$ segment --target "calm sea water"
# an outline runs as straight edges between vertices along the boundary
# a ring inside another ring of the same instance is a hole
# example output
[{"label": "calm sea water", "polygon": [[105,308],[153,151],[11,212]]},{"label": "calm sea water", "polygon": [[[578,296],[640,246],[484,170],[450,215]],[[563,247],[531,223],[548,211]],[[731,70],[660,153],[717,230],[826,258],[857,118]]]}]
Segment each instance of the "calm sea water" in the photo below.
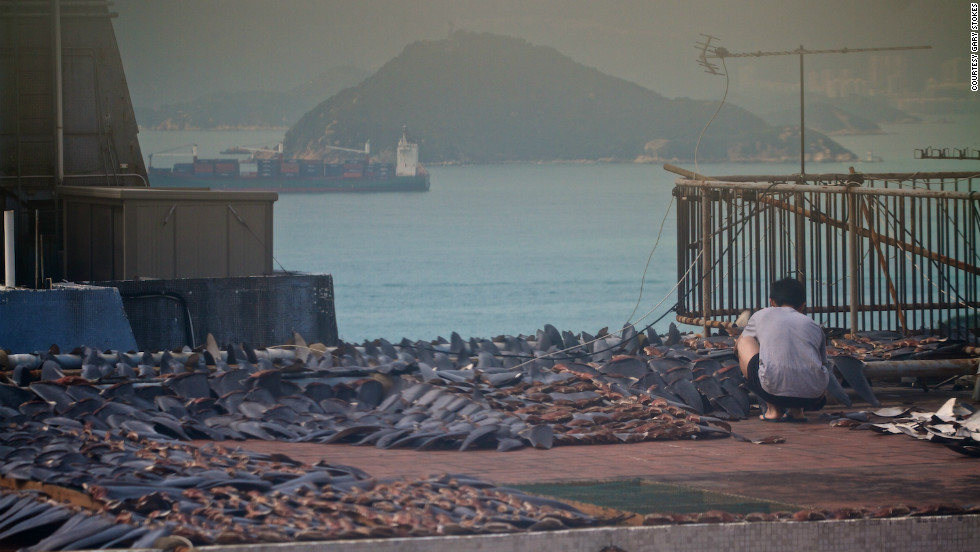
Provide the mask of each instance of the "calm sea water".
[{"label": "calm sea water", "polygon": [[[595,332],[602,327],[619,328],[630,319],[646,324],[663,315],[676,299],[676,232],[671,192],[676,176],[657,165],[609,164],[531,164],[521,165],[430,167],[431,189],[428,193],[281,195],[275,206],[274,255],[278,270],[333,274],[339,337],[357,342],[367,339],[433,339],[455,331],[466,337],[490,337],[501,334],[529,334],[549,323],[561,330]],[[876,172],[979,170],[978,162],[915,161],[912,150],[929,146],[980,148],[980,132],[971,122],[890,126],[885,135],[842,137],[837,140],[862,157],[869,151],[885,161],[872,164],[854,164],[859,171]],[[144,156],[183,145],[198,144],[201,157],[216,157],[221,149],[236,145],[273,144],[282,138],[282,131],[204,132],[141,131],[140,140]],[[700,164],[702,174],[798,174],[799,164]],[[847,172],[847,165],[810,164],[807,172]],[[674,317],[667,315],[655,328],[663,333]],[[153,165],[172,163],[175,158],[156,156]],[[664,233],[653,251],[662,223]]]}]

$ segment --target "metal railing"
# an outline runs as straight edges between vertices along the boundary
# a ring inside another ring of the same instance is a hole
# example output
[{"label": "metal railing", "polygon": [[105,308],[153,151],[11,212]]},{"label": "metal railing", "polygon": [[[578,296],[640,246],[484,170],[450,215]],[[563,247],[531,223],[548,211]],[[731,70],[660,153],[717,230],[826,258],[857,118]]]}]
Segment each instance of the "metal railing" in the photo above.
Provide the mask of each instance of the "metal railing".
[{"label": "metal railing", "polygon": [[980,249],[980,173],[850,174],[771,176],[705,177],[671,166],[664,167],[683,176],[676,181],[678,245],[678,321],[710,328],[726,327],[744,309],[757,310],[767,305],[769,284],[786,276],[798,277],[808,285],[807,312],[826,327],[857,331],[888,330],[909,333],[924,329],[946,333],[955,329],[973,331],[980,327]]}]

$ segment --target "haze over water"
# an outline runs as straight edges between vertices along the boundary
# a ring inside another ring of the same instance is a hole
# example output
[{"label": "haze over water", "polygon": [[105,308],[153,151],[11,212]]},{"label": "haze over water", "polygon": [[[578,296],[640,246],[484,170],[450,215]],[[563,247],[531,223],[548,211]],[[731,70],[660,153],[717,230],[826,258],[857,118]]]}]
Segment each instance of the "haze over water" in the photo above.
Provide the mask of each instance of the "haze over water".
[{"label": "haze over water", "polygon": [[[353,342],[382,337],[394,342],[404,337],[429,340],[455,331],[466,337],[529,334],[549,323],[561,330],[595,332],[603,327],[620,328],[630,317],[644,326],[664,314],[676,301],[676,231],[671,193],[676,176],[657,165],[615,164],[544,164],[526,165],[429,167],[432,186],[428,193],[394,194],[281,194],[275,205],[274,250],[276,269],[333,275],[339,336]],[[837,138],[860,157],[869,151],[885,160],[879,164],[852,163],[860,172],[980,171],[978,162],[914,160],[913,149],[929,147],[980,147],[978,132],[970,120],[951,124],[894,125],[885,128],[888,134]],[[202,156],[211,157],[230,145],[263,143],[278,140],[282,132],[140,132],[143,154],[197,142]],[[700,164],[699,171],[710,175],[799,173],[799,164],[722,164]],[[807,164],[807,172],[847,172],[848,164]],[[640,298],[641,278],[663,221],[663,234],[648,267]],[[653,328],[663,334],[674,317],[671,313]]]},{"label": "haze over water", "polygon": [[[709,33],[732,52],[930,45],[932,49],[872,60],[871,54],[811,56],[807,59],[807,100],[817,101],[821,94],[848,93],[861,82],[875,86],[861,93],[928,94],[950,93],[961,103],[978,97],[968,93],[969,1],[871,0],[856,3],[843,0],[701,0],[599,0],[592,2],[557,0],[420,0],[408,3],[385,0],[169,0],[165,2],[117,0],[114,25],[133,102],[137,107],[184,102],[215,93],[288,90],[338,66],[349,65],[373,72],[418,40],[442,40],[454,29],[512,36],[555,49],[579,63],[669,96],[720,100],[726,80],[702,72],[694,45]],[[281,195],[275,206],[274,253],[278,269],[333,274],[339,332],[342,339],[430,339],[456,331],[465,336],[530,333],[548,323],[573,332],[620,327],[629,319],[651,322],[677,301],[671,289],[677,279],[675,227],[670,193],[676,176],[655,165],[609,164],[430,167],[431,191],[423,194],[345,195]],[[853,166],[861,171],[978,170],[977,164],[913,160],[914,147],[980,147],[976,121],[959,119],[955,125],[922,124],[885,128],[891,134],[833,138],[858,155],[880,155],[886,162]],[[729,102],[752,110],[796,109],[798,96],[796,56],[731,59]],[[270,144],[282,139],[283,132],[143,132],[139,133],[144,156],[185,144],[198,143],[201,157],[215,157],[228,146]],[[685,164],[708,175],[799,173],[799,164]],[[807,164],[807,172],[847,172],[848,165]],[[640,291],[646,264],[663,221],[664,230]],[[654,328],[663,333],[673,317],[669,315]],[[924,120],[956,117],[933,111]]]}]

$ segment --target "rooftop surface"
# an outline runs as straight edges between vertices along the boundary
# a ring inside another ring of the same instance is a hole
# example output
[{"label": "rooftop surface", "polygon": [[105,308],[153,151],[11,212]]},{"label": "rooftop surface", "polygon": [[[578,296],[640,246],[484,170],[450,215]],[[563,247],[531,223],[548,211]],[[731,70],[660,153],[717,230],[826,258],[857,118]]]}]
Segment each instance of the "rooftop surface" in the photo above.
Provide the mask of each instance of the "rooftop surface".
[{"label": "rooftop surface", "polygon": [[[853,407],[830,404],[822,412],[810,412],[808,424],[768,423],[755,418],[731,423],[733,432],[754,441],[776,436],[786,440],[773,444],[757,444],[730,438],[720,439],[646,442],[611,445],[557,446],[549,450],[525,449],[508,452],[489,450],[456,451],[388,449],[363,446],[247,441],[236,445],[261,452],[280,452],[307,463],[322,461],[355,466],[376,477],[423,476],[438,473],[466,473],[499,485],[519,485],[640,479],[644,482],[678,485],[697,490],[733,495],[799,509],[877,508],[898,505],[970,505],[980,503],[980,461],[942,445],[901,435],[831,426],[828,414],[878,410],[856,398]],[[874,387],[882,406],[911,406],[933,412],[951,397],[972,406],[970,390],[932,389],[927,392],[911,386]]]}]

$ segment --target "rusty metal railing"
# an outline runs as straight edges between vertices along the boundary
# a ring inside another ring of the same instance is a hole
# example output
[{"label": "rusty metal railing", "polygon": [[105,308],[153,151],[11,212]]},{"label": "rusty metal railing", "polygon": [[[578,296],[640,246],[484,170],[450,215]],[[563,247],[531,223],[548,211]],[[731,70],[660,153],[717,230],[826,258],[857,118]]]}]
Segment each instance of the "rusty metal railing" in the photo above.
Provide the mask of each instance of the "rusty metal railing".
[{"label": "rusty metal railing", "polygon": [[710,328],[725,327],[744,309],[754,310],[766,307],[770,282],[790,275],[806,282],[808,313],[827,327],[857,331],[888,330],[907,332],[927,329],[941,332],[957,328],[975,332],[980,326],[980,173],[848,174],[772,176],[704,177],[667,164],[666,169],[681,174],[673,189],[677,200],[678,321]]}]

